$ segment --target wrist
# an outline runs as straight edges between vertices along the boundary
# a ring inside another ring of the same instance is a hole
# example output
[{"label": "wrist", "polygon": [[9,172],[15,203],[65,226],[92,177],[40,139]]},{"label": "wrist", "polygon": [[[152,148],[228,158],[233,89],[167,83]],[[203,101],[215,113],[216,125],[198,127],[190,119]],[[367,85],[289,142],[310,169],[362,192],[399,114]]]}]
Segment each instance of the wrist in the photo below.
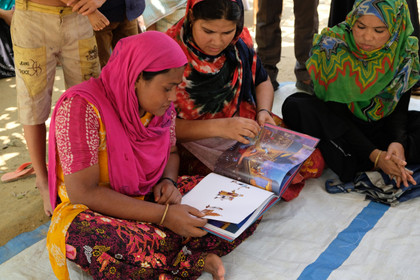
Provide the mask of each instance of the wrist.
[{"label": "wrist", "polygon": [[272,116],[272,112],[270,110],[262,108],[262,109],[257,110],[257,114],[256,112],[257,115],[262,112],[266,112],[267,113],[271,116]]},{"label": "wrist", "polygon": [[381,155],[383,151],[379,150],[379,151],[376,155],[374,162],[374,169],[378,169],[379,162]]},{"label": "wrist", "polygon": [[168,204],[166,204],[165,209],[162,215],[159,225],[162,226],[165,221],[169,208],[170,205]]},{"label": "wrist", "polygon": [[178,188],[178,184],[177,183],[174,179],[167,177],[163,177],[158,181],[160,182],[164,180],[168,180],[169,181],[177,188]]}]

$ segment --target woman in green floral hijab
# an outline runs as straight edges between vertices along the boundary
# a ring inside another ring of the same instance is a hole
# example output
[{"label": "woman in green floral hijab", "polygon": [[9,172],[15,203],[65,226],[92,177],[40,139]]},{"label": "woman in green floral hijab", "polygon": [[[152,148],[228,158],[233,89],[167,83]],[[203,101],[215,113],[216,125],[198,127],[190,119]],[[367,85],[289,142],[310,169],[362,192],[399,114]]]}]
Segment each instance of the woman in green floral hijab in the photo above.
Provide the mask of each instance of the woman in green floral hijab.
[{"label": "woman in green floral hijab", "polygon": [[[312,55],[307,63],[307,68],[314,82],[316,96],[325,101],[334,101],[348,104],[349,109],[359,118],[363,120],[377,120],[390,114],[394,109],[402,95],[416,83],[419,78],[419,62],[417,57],[418,49],[417,38],[408,36],[414,31],[410,20],[407,6],[405,1],[387,0],[389,1],[356,1],[353,9],[347,17],[345,22],[334,27],[324,29],[321,34],[315,35]],[[378,49],[366,50],[356,44],[353,34],[355,28],[360,24],[359,19],[363,16],[374,16],[380,20],[385,28],[381,31],[383,35],[388,31],[389,40]],[[338,94],[344,87],[346,91]]]},{"label": "woman in green floral hijab", "polygon": [[344,181],[352,181],[357,172],[378,168],[393,178],[398,186],[416,182],[412,178],[412,173],[405,168],[407,163],[420,163],[420,112],[408,112],[411,90],[419,79],[418,39],[409,35],[413,30],[405,0],[360,0],[355,2],[353,9],[348,15],[345,21],[332,28],[325,28],[319,35],[315,35],[311,56],[307,63],[307,68],[314,82],[315,96],[309,96],[302,93],[297,93],[287,98],[283,106],[283,115],[285,123],[292,128],[312,135],[321,139],[320,148],[328,166]]}]

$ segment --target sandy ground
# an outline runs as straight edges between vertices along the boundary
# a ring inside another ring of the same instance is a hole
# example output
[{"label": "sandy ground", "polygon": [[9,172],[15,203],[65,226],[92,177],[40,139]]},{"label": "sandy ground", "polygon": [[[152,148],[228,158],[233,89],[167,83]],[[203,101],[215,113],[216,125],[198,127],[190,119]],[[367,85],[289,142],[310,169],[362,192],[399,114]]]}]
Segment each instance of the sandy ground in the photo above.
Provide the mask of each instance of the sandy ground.
[{"label": "sandy ground", "polygon": [[[50,219],[44,215],[43,209],[42,200],[37,189],[35,187],[35,177],[34,176],[12,182],[6,183],[0,182],[0,246],[4,245],[11,239],[21,233],[30,231],[47,222]],[[7,172],[12,171],[19,167],[22,163],[30,161],[22,131],[22,127],[18,121],[17,112],[15,82],[15,78],[8,78],[4,79],[0,79],[0,176]],[[293,49],[293,27],[294,23],[293,10],[293,0],[284,0],[284,12],[281,23],[283,37],[281,62],[278,64],[279,69],[278,82],[296,81],[293,71],[295,61]],[[326,26],[329,10],[330,0],[320,0],[320,4],[318,10],[320,18],[320,29]],[[64,92],[64,83],[61,68],[57,67],[57,72],[53,95],[53,101],[55,102],[60,94]],[[250,10],[246,11],[246,24],[249,28],[253,36],[254,34],[253,19],[253,0],[248,0]]]}]

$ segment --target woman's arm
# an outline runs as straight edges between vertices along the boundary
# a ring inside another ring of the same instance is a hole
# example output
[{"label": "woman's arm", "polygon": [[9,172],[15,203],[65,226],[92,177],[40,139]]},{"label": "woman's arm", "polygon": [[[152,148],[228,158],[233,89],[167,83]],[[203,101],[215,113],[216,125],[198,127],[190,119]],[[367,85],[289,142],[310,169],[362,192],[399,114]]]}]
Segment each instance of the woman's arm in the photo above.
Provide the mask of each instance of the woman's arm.
[{"label": "woman's arm", "polygon": [[[411,91],[410,91],[403,94],[392,114],[386,118],[386,125],[391,141],[385,154],[383,157],[379,157],[378,166],[388,174],[396,178],[397,186],[399,186],[402,182],[404,186],[408,186],[409,182],[415,185],[416,183],[412,176],[413,172],[405,168],[406,164],[405,150],[407,143],[407,135],[408,109],[411,95]],[[386,168],[391,167],[393,168]]]},{"label": "woman's arm", "polygon": [[272,85],[269,76],[266,81],[260,83],[256,88],[256,93],[257,111],[256,119],[259,125],[262,126],[266,123],[269,123],[275,125],[275,123],[270,113],[272,109],[274,97],[274,93]]},{"label": "woman's arm", "polygon": [[153,189],[154,194],[155,202],[159,204],[177,204],[181,203],[182,196],[177,188],[177,181],[179,166],[179,156],[178,151],[176,146],[172,146],[171,149],[168,161],[160,181],[157,184]]},{"label": "woman's arm", "polygon": [[[99,165],[96,164],[92,166],[71,174],[64,176],[67,192],[70,200],[72,204],[84,204],[92,210],[106,215],[122,219],[134,220],[159,224],[165,211],[166,205],[139,200],[117,192],[110,188],[98,186],[99,178]],[[176,233],[186,237],[193,236],[202,236],[207,233],[199,228],[205,225],[208,220],[200,218],[204,215],[200,211],[187,205],[176,204],[169,206],[166,216],[162,224]]]},{"label": "woman's arm", "polygon": [[181,142],[185,142],[199,140],[207,138],[218,137],[235,140],[247,144],[250,142],[244,137],[254,138],[258,133],[260,128],[256,121],[241,117],[233,117],[231,118],[225,118],[202,120],[192,120],[176,119],[176,130],[177,140]]}]

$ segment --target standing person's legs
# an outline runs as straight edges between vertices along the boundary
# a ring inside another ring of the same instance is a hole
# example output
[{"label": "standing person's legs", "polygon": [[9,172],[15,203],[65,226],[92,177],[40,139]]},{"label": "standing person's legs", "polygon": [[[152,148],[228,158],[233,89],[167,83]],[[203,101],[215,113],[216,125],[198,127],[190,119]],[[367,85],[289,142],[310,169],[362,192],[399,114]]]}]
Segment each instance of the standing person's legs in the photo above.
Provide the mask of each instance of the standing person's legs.
[{"label": "standing person's legs", "polygon": [[125,18],[123,22],[120,22],[118,26],[114,29],[113,34],[112,43],[112,49],[114,48],[120,39],[130,36],[138,34],[138,24],[137,19],[132,20],[130,21]]},{"label": "standing person's legs", "polygon": [[280,22],[283,6],[283,0],[258,0],[258,9],[255,40],[258,46],[257,51],[259,58],[260,56],[261,61],[271,80],[274,90],[278,89],[277,76],[278,72],[277,65],[280,61],[281,55],[281,46],[282,42],[281,33]]},{"label": "standing person's legs", "polygon": [[[12,44],[10,30],[10,26],[2,19],[0,19],[0,78],[11,77],[15,76],[14,65],[14,57],[12,48]],[[4,12],[10,12],[9,10]]]},{"label": "standing person's legs", "polygon": [[101,67],[104,67],[109,59],[113,48],[116,46],[117,42],[121,39],[129,36],[138,34],[138,23],[137,19],[131,20],[124,19],[124,21],[120,22],[112,22],[106,27],[100,31],[95,31],[95,35],[98,47],[98,50]]},{"label": "standing person's legs", "polygon": [[[305,64],[309,56],[310,51],[312,47],[313,37],[318,31],[319,23],[317,8],[318,8],[319,0],[294,0],[295,29],[294,34],[294,49],[296,60],[295,68],[294,70],[297,82],[297,88],[303,83],[309,86],[310,82],[310,77]],[[301,88],[303,90],[308,90],[305,88]]]},{"label": "standing person's legs", "polygon": [[117,22],[111,22],[108,26],[103,29],[99,31],[94,31],[97,44],[99,57],[101,68],[105,66],[110,57],[111,53],[113,37],[113,30],[120,24]]},{"label": "standing person's legs", "polygon": [[63,36],[61,41],[66,43],[61,45],[60,54],[59,58],[62,64],[64,77],[66,88],[76,85],[93,77],[98,77],[100,72],[100,66],[98,54],[98,48],[93,30],[86,16],[84,16],[74,13],[63,18],[63,22],[60,29],[62,34],[67,34]]},{"label": "standing person's legs", "polygon": [[328,27],[332,27],[345,20],[345,19],[347,15],[351,10],[353,6],[354,2],[354,0],[331,0],[330,10],[328,22]]},{"label": "standing person's legs", "polygon": [[[27,2],[28,6],[21,6],[18,2],[14,14],[11,29],[15,59],[17,98],[17,104],[19,111],[19,119],[23,126],[24,134],[32,164],[36,173],[36,186],[39,190],[44,202],[44,210],[47,215],[52,215],[52,209],[49,201],[48,180],[46,165],[46,131],[45,122],[48,118],[51,108],[51,97],[55,74],[56,66],[56,54],[58,53],[59,39],[60,14],[71,13],[71,8],[65,8],[60,12],[60,7],[51,7]],[[46,9],[50,13],[43,13]]]}]

